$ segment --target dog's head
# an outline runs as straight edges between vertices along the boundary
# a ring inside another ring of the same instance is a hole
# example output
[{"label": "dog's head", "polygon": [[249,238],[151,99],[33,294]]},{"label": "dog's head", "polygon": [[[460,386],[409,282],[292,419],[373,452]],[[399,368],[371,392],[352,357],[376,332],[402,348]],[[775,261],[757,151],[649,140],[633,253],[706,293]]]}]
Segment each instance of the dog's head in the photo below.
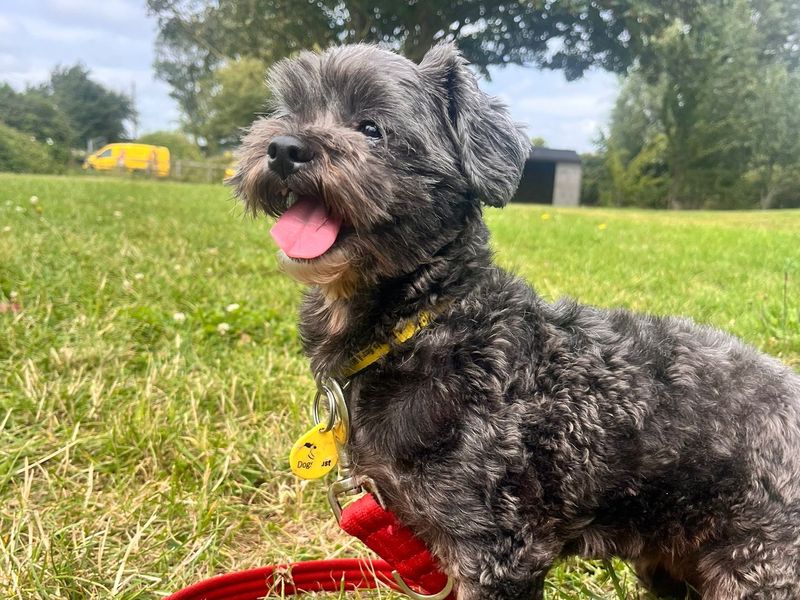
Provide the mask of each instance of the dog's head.
[{"label": "dog's head", "polygon": [[303,52],[297,58],[279,62],[267,77],[273,103],[272,114],[253,123],[243,140],[237,172],[231,181],[249,209],[279,217],[272,234],[283,251],[281,257],[288,273],[305,282],[331,286],[344,292],[361,282],[405,274],[431,258],[440,248],[457,237],[469,215],[479,213],[480,203],[502,207],[515,191],[530,144],[510,119],[504,106],[481,91],[462,57],[453,46],[443,45],[432,48],[419,65],[375,46],[359,45],[332,49],[320,54]]}]

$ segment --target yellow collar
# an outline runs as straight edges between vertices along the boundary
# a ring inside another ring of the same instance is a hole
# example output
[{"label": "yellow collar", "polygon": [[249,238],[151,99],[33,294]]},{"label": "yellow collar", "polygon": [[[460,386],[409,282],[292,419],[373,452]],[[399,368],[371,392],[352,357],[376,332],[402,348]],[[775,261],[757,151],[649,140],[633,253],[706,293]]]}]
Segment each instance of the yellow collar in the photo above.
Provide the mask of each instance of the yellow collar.
[{"label": "yellow collar", "polygon": [[349,378],[370,366],[385,356],[395,347],[409,340],[421,330],[429,325],[436,316],[444,311],[448,304],[444,302],[430,310],[419,312],[416,317],[406,322],[405,325],[399,324],[395,327],[392,333],[393,340],[388,343],[374,343],[357,353],[351,360],[349,364],[342,372],[343,376]]}]

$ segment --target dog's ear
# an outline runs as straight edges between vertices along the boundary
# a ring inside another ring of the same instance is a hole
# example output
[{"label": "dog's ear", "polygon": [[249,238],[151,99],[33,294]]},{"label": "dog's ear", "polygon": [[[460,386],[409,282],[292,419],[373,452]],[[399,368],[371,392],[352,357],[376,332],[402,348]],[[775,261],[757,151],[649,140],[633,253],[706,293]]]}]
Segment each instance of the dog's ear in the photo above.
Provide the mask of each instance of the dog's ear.
[{"label": "dog's ear", "polygon": [[488,205],[502,207],[510,200],[517,188],[525,161],[530,151],[530,143],[520,130],[512,121],[504,104],[481,91],[475,77],[468,67],[466,61],[453,44],[439,44],[428,51],[419,65],[420,71],[432,86],[433,93],[440,98],[445,107],[451,133],[460,156],[460,167],[476,197]]}]

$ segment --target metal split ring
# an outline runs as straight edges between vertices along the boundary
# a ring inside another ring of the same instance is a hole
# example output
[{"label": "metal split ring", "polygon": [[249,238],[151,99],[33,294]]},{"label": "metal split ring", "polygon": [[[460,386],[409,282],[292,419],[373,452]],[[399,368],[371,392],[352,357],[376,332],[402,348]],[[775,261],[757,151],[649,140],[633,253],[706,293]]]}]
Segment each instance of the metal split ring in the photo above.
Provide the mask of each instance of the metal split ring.
[{"label": "metal split ring", "polygon": [[346,443],[349,436],[349,415],[342,388],[336,379],[329,377],[316,376],[317,390],[312,406],[313,417],[315,424],[320,424],[324,421],[320,418],[320,407],[323,395],[325,396],[327,407],[327,416],[323,432],[331,431],[338,422],[341,423],[344,436],[339,442],[342,444]]}]

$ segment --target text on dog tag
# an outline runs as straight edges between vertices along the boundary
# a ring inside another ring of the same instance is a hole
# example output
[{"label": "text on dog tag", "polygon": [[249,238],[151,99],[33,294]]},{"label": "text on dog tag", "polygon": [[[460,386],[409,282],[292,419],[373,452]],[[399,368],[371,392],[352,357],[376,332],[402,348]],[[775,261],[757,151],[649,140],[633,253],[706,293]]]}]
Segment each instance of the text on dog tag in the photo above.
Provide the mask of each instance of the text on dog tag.
[{"label": "text on dog tag", "polygon": [[291,470],[297,476],[303,479],[318,479],[324,476],[335,467],[338,461],[338,455],[334,431],[324,431],[325,426],[318,424],[299,438],[294,445],[289,456]]}]

